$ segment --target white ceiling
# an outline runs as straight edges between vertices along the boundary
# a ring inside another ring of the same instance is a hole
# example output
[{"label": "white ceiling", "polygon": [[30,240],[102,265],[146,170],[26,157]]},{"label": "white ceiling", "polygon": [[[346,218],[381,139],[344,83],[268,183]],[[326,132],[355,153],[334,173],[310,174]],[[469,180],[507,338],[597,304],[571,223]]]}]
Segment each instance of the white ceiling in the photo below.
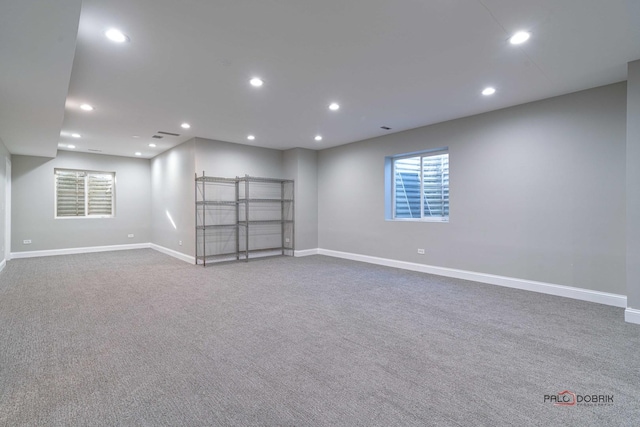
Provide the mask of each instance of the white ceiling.
[{"label": "white ceiling", "polygon": [[[54,156],[59,144],[76,144],[76,151],[132,156],[137,150],[147,159],[194,136],[279,149],[298,147],[320,149],[580,90],[626,80],[626,63],[640,58],[640,0],[237,0],[219,1],[195,0],[24,0],[0,2],[0,137],[12,154]],[[128,35],[131,41],[118,45],[105,38],[104,30],[116,26]],[[506,41],[513,32],[525,29],[533,34],[525,45],[513,46]],[[179,137],[164,136],[154,148],[147,147],[156,131],[180,133]],[[265,80],[264,86],[256,89],[247,83],[255,75]],[[481,96],[480,91],[490,84],[498,90],[492,97]],[[91,112],[80,111],[79,104],[87,102],[96,108]],[[326,108],[334,100],[342,105],[336,113]],[[193,125],[188,131],[179,127],[185,120]],[[313,140],[317,133],[325,137],[320,143]],[[70,133],[80,133],[82,138],[71,138]],[[245,139],[255,133],[256,141]]]}]

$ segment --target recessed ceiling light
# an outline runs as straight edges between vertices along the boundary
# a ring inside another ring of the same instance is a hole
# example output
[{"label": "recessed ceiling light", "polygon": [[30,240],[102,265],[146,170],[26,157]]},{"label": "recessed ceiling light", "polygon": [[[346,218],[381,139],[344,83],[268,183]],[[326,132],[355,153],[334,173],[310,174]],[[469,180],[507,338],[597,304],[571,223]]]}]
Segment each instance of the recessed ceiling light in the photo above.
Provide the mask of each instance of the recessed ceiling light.
[{"label": "recessed ceiling light", "polygon": [[75,145],[69,144],[68,143],[67,148],[71,149],[75,149],[76,147]]},{"label": "recessed ceiling light", "polygon": [[84,104],[80,105],[80,108],[85,111],[93,111],[94,109],[95,108],[88,104]]},{"label": "recessed ceiling light", "polygon": [[340,107],[340,105],[336,103],[332,103],[329,105],[329,109],[335,111],[339,109]]},{"label": "recessed ceiling light", "polygon": [[137,156],[141,156],[143,154],[140,152],[135,152],[136,157]]},{"label": "recessed ceiling light", "polygon": [[529,39],[531,34],[528,32],[524,31],[520,31],[520,32],[515,33],[509,40],[510,43],[515,45],[520,44],[525,42]]},{"label": "recessed ceiling light", "polygon": [[262,79],[255,77],[250,80],[250,84],[255,87],[261,87],[263,84],[264,83]]},{"label": "recessed ceiling light", "polygon": [[153,148],[157,146],[157,145],[153,143],[149,143],[148,146]]},{"label": "recessed ceiling light", "polygon": [[492,87],[486,87],[482,92],[482,94],[486,96],[493,95],[496,91],[496,89]]},{"label": "recessed ceiling light", "polygon": [[80,138],[81,136],[81,135],[77,133],[73,133],[70,135],[74,138]]},{"label": "recessed ceiling light", "polygon": [[314,141],[321,141],[323,139],[321,135],[316,135],[314,139],[316,140]]},{"label": "recessed ceiling light", "polygon": [[249,140],[255,140],[255,136],[253,135],[248,135],[247,138]]},{"label": "recessed ceiling light", "polygon": [[183,123],[182,122],[181,127],[185,129],[189,129],[191,127],[189,123]]},{"label": "recessed ceiling light", "polygon": [[105,32],[105,36],[111,40],[118,43],[122,43],[127,41],[128,37],[123,33],[119,30],[114,28],[111,28]]}]

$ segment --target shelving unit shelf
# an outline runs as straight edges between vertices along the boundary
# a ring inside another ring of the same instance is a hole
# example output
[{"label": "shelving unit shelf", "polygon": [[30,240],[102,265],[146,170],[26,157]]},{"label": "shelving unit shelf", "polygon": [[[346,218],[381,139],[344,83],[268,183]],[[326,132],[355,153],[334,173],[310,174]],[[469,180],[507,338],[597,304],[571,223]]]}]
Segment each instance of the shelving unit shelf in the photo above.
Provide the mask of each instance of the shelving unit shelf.
[{"label": "shelving unit shelf", "polygon": [[203,172],[202,176],[195,175],[196,225],[196,264],[205,266],[211,263],[235,260],[245,260],[272,255],[293,256],[295,228],[294,180],[245,176],[232,178],[210,177]]}]

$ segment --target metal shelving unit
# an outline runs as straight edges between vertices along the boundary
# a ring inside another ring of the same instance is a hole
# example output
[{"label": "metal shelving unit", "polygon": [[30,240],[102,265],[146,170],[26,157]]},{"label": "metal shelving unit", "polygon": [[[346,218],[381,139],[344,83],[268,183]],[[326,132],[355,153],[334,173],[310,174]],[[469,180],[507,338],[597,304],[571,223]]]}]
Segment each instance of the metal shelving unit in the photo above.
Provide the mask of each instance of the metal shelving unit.
[{"label": "metal shelving unit", "polygon": [[205,264],[214,262],[236,260],[244,260],[269,255],[293,256],[295,231],[294,180],[254,177],[248,176],[232,178],[209,177],[203,172],[202,176],[195,176],[196,223],[196,264]]}]

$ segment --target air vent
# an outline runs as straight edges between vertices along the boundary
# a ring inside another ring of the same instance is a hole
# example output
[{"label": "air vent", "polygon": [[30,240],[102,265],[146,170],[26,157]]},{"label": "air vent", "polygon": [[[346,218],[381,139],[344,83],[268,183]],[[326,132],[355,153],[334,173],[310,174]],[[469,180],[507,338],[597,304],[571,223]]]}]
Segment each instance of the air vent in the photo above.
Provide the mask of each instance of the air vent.
[{"label": "air vent", "polygon": [[156,133],[170,136],[174,136],[176,137],[181,135],[179,134],[169,132],[161,131],[159,131]]},{"label": "air vent", "polygon": [[391,128],[387,126],[381,126],[381,129],[386,130],[391,130]]},{"label": "air vent", "polygon": [[163,137],[164,136],[157,135],[153,135],[152,138],[157,139],[162,139]]},{"label": "air vent", "polygon": [[98,149],[88,149],[88,151],[93,152],[102,152],[102,150]]}]

